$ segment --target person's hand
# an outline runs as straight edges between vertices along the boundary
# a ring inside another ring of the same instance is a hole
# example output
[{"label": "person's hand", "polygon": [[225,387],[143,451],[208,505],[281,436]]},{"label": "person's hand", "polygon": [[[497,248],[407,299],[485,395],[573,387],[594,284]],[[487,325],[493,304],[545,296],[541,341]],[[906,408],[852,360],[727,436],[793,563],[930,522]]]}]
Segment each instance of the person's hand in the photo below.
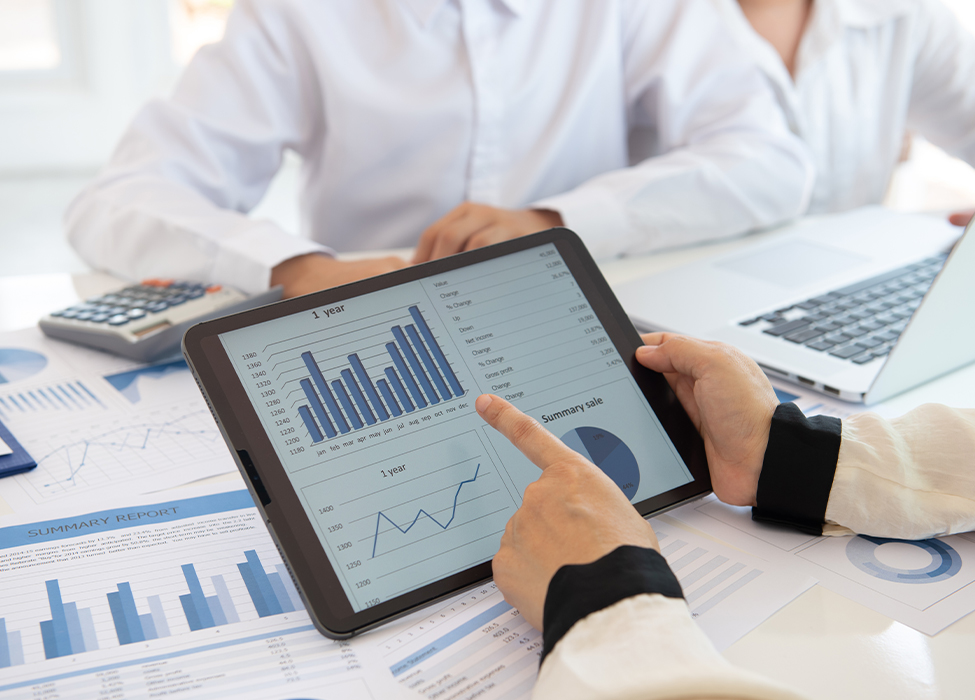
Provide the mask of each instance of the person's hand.
[{"label": "person's hand", "polygon": [[975,209],[957,212],[950,215],[949,218],[950,223],[957,226],[967,226],[968,224],[975,215]]},{"label": "person's hand", "polygon": [[482,395],[475,402],[476,409],[484,420],[503,435],[542,471],[540,477],[526,488],[522,505],[508,522],[493,567],[495,581],[507,601],[517,608],[536,629],[542,629],[545,598],[551,578],[563,565],[591,563],[625,544],[660,550],[651,526],[637,512],[617,485],[596,466],[564,444],[536,421],[496,395]]},{"label": "person's hand", "polygon": [[295,257],[284,261],[272,269],[271,286],[284,285],[283,294],[285,298],[294,297],[356,281],[400,269],[407,265],[406,261],[396,256],[392,256],[351,261],[343,261],[321,254],[313,253]]},{"label": "person's hand", "polygon": [[561,216],[555,211],[530,209],[511,210],[467,202],[456,207],[422,233],[415,252],[413,263],[420,263],[515,238],[562,225]]},{"label": "person's hand", "polygon": [[735,348],[722,343],[704,341],[668,333],[651,333],[643,336],[644,346],[637,350],[635,359],[650,369],[663,373],[704,440],[714,493],[721,500],[731,505],[756,506],[756,492],[768,440],[772,416],[779,403],[770,383],[756,363]]}]

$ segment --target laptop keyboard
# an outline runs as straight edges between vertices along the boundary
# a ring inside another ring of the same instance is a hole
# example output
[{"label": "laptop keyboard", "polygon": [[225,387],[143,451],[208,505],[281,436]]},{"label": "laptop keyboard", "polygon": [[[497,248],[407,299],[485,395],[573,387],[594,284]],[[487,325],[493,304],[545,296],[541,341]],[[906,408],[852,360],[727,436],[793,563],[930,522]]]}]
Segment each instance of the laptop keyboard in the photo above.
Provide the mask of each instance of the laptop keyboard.
[{"label": "laptop keyboard", "polygon": [[863,281],[739,323],[744,326],[798,345],[861,365],[886,356],[894,345],[946,260],[948,254],[942,254]]}]

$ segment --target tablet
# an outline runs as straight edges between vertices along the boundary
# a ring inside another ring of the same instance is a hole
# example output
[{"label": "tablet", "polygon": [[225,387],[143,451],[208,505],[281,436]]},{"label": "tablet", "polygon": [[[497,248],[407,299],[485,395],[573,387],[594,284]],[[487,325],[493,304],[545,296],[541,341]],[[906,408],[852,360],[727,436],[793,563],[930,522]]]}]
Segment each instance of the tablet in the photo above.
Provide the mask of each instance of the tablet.
[{"label": "tablet", "polygon": [[644,516],[656,513],[709,493],[710,483],[702,441],[663,376],[641,367],[633,357],[641,340],[578,236],[564,228],[552,230],[196,325],[184,336],[184,352],[319,631],[332,638],[346,637],[487,580],[506,522],[519,506],[525,488],[540,471],[476,414],[473,401],[483,392],[503,396],[604,470]]}]

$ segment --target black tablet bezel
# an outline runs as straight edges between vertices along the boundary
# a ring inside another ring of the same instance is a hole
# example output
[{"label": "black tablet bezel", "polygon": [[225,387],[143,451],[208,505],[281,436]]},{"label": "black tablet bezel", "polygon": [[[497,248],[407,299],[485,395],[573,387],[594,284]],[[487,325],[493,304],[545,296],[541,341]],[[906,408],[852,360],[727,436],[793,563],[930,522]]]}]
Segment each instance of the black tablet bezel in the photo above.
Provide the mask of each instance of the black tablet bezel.
[{"label": "black tablet bezel", "polygon": [[229,331],[321,307],[549,243],[555,245],[687,467],[694,479],[688,484],[635,504],[640,515],[656,514],[709,493],[711,488],[703,441],[663,376],[636,363],[635,350],[643,343],[579,237],[562,227],[375,277],[194,325],[183,337],[183,351],[257,505],[295,581],[316,627],[329,638],[345,638],[481,583],[492,576],[489,561],[359,612],[354,612],[313,527],[218,336]]}]

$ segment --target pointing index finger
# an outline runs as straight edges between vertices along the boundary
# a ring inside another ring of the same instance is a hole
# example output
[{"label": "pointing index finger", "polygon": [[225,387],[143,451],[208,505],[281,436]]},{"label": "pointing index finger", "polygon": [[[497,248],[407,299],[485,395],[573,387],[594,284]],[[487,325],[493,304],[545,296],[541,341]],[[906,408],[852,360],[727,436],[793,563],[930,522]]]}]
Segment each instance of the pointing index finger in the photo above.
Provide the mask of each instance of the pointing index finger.
[{"label": "pointing index finger", "polygon": [[490,425],[503,435],[531,461],[543,470],[553,463],[579,456],[534,419],[520,411],[508,402],[494,395],[485,394],[478,397],[475,406],[480,416]]}]

